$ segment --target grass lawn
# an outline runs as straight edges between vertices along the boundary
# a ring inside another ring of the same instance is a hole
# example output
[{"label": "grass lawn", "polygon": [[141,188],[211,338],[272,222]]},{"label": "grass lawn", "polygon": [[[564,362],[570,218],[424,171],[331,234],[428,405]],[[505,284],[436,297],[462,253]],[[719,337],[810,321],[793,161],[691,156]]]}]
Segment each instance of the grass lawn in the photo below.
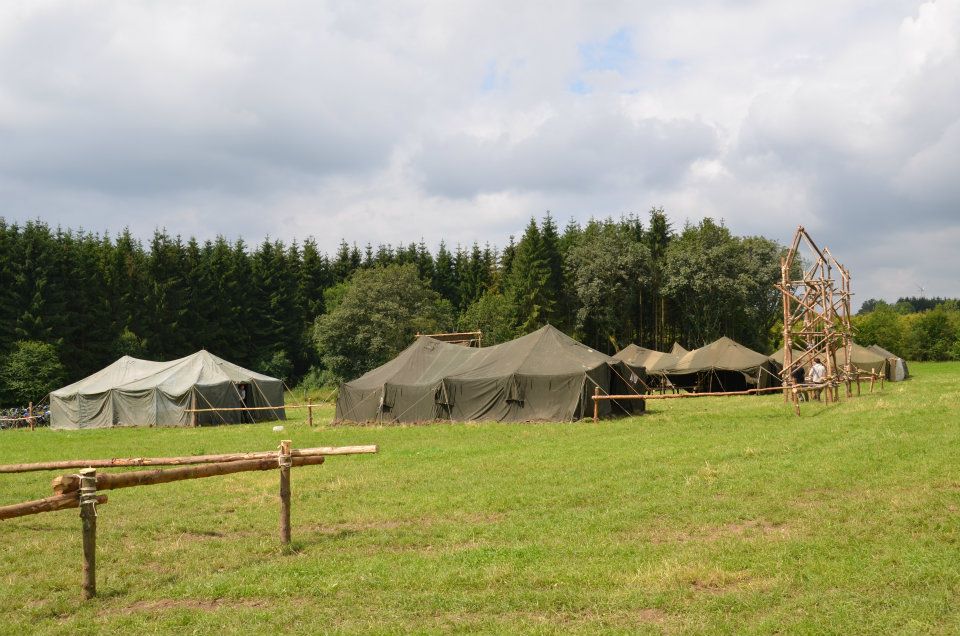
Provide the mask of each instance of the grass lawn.
[{"label": "grass lawn", "polygon": [[[285,433],[273,433],[271,424],[193,429],[127,429],[69,432],[0,432],[0,462],[269,450],[288,437],[296,447],[379,443],[379,455],[329,458],[324,466],[293,469],[293,551],[282,550],[277,539],[277,473],[249,473],[109,492],[110,502],[99,508],[97,600],[80,601],[81,535],[76,509],[0,522],[0,633],[405,633],[409,632],[664,633],[960,633],[960,363],[911,364],[915,379],[835,405],[805,405],[800,419],[776,396],[654,402],[644,417],[608,421],[553,424],[444,424],[392,427],[307,427],[304,421],[287,421]],[[0,505],[49,495],[53,472],[0,476]]]}]

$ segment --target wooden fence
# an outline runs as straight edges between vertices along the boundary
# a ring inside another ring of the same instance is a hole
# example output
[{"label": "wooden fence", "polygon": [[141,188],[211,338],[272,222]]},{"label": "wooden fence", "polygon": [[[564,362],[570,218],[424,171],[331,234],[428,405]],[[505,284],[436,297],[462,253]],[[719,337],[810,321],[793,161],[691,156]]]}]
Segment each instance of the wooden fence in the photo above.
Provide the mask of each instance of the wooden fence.
[{"label": "wooden fence", "polygon": [[[667,394],[630,394],[618,395],[600,394],[600,388],[596,387],[592,398],[594,402],[593,417],[595,423],[599,418],[599,403],[603,400],[621,401],[626,400],[662,400],[688,398],[743,396],[764,393],[784,392],[786,401],[792,401],[796,415],[800,416],[799,398],[801,394],[824,390],[829,391],[836,391],[840,384],[838,380],[828,381],[822,383],[771,387],[749,389],[741,391],[715,392],[698,392]],[[860,383],[861,379],[869,378],[871,394],[878,378],[883,389],[884,374],[873,371],[870,373],[862,372],[855,374],[855,378],[858,397],[861,392]]]},{"label": "wooden fence", "polygon": [[[278,451],[179,457],[144,458],[120,458],[96,460],[74,460],[26,464],[0,465],[0,473],[39,471],[82,467],[78,474],[62,475],[53,479],[52,486],[55,494],[51,497],[0,507],[0,520],[71,508],[80,508],[83,543],[83,597],[89,599],[96,595],[96,540],[97,520],[96,505],[107,503],[108,498],[99,491],[158,484],[244,472],[279,469],[280,479],[279,489],[280,507],[279,532],[281,542],[287,546],[291,541],[290,508],[290,472],[292,467],[324,464],[325,456],[376,453],[379,449],[376,445],[293,449],[289,440],[283,440]],[[150,466],[180,466],[176,468],[113,473],[97,473],[97,468],[111,467]]]}]

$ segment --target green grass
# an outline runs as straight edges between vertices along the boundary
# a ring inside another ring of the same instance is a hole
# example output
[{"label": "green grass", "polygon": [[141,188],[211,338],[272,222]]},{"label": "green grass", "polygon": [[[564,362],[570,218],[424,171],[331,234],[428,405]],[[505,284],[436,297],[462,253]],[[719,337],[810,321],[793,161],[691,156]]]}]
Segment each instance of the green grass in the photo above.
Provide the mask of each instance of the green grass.
[{"label": "green grass", "polygon": [[[324,466],[293,469],[293,550],[282,550],[277,541],[277,473],[252,473],[114,491],[99,513],[97,600],[80,601],[80,522],[75,509],[0,522],[0,633],[407,633],[411,632],[658,633],[959,633],[960,614],[960,363],[910,365],[916,379],[836,405],[806,405],[800,419],[776,396],[652,402],[650,413],[640,418],[563,424],[447,424],[401,427],[309,427],[294,420],[279,434],[268,424],[197,429],[129,429],[75,432],[9,431],[0,434],[0,461],[187,454],[274,449],[282,437],[300,446],[378,443],[379,455],[330,458]],[[52,472],[0,476],[0,505],[49,495]]]}]

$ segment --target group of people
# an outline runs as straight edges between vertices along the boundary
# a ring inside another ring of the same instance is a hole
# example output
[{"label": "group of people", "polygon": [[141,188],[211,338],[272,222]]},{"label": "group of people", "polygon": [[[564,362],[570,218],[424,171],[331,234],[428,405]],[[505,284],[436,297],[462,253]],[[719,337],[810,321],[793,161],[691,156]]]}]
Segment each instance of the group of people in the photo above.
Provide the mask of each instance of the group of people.
[{"label": "group of people", "polygon": [[[821,399],[822,385],[826,377],[827,371],[820,358],[816,357],[810,371],[809,383],[816,386],[814,392],[815,396],[818,401]],[[802,365],[796,368],[793,373],[793,378],[796,385],[804,385],[806,378],[805,370]],[[808,399],[805,392],[800,392],[800,399],[804,400]]]}]

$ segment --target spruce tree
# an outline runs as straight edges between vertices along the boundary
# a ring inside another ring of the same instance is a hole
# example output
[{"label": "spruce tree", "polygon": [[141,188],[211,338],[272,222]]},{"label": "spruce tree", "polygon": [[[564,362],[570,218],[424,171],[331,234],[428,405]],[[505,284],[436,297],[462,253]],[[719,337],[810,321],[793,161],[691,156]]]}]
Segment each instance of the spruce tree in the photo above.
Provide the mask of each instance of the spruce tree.
[{"label": "spruce tree", "polygon": [[546,324],[555,306],[556,300],[551,288],[551,273],[549,261],[544,250],[542,236],[535,219],[531,218],[523,236],[516,247],[515,254],[512,259],[510,272],[506,279],[506,293],[516,310],[515,322],[518,326],[521,333],[528,333]]},{"label": "spruce tree", "polygon": [[439,293],[441,297],[449,301],[454,307],[458,306],[457,282],[455,274],[453,257],[447,248],[444,241],[440,241],[434,268],[434,275],[432,281],[432,288]]}]

